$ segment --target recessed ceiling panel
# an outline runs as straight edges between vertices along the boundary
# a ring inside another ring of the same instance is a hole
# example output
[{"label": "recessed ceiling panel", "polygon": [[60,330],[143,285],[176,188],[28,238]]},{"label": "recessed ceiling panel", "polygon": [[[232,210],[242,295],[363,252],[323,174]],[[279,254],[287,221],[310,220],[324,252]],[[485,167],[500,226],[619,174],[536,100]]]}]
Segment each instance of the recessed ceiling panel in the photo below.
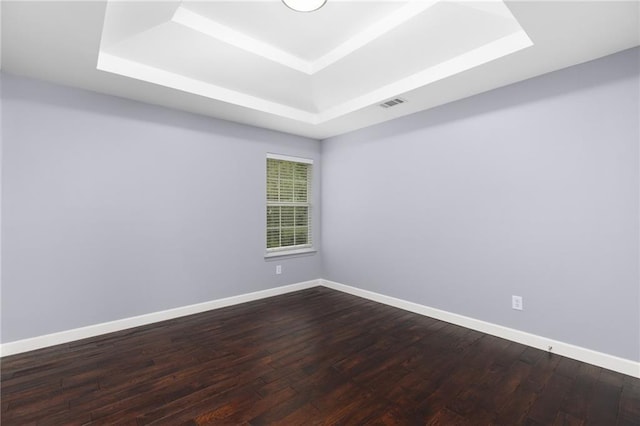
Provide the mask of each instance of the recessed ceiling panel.
[{"label": "recessed ceiling panel", "polygon": [[311,112],[315,112],[311,94],[311,82],[307,75],[242,50],[223,42],[169,21],[134,36],[103,51],[108,54],[181,75],[201,82],[214,84],[225,88]]},{"label": "recessed ceiling panel", "polygon": [[185,8],[213,21],[242,33],[250,37],[280,48],[285,51],[306,61],[313,61],[329,52],[341,44],[405,5],[406,2],[365,1],[361,2],[328,1],[324,7],[312,13],[300,13],[283,6],[280,1],[266,2],[208,2],[187,0],[181,5]]},{"label": "recessed ceiling panel", "polygon": [[[504,5],[498,1],[489,6],[473,7],[445,0],[414,0],[386,2],[331,2],[319,11],[305,14],[293,12],[277,1],[245,2],[192,2],[170,3],[175,10],[169,15],[167,4],[158,4],[151,16],[164,16],[166,21],[149,28],[144,24],[136,35],[126,12],[127,4],[108,3],[115,10],[106,14],[104,34],[119,34],[117,43],[102,46],[98,65],[99,69],[159,84],[312,124],[318,124],[382,101],[387,97],[411,90],[482,64],[531,45],[530,40]],[[140,13],[139,5],[133,4],[130,13]],[[157,3],[148,3],[146,7],[153,9]]]}]

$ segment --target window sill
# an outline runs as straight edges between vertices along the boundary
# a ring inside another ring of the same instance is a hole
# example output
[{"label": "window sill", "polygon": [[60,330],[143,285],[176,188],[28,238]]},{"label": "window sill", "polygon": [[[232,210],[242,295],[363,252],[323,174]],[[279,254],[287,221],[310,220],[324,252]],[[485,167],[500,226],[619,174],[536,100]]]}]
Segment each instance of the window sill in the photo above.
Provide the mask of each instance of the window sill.
[{"label": "window sill", "polygon": [[286,250],[269,252],[264,255],[265,260],[266,259],[289,256],[305,255],[312,254],[316,253],[318,251],[314,248],[303,248],[305,249]]}]

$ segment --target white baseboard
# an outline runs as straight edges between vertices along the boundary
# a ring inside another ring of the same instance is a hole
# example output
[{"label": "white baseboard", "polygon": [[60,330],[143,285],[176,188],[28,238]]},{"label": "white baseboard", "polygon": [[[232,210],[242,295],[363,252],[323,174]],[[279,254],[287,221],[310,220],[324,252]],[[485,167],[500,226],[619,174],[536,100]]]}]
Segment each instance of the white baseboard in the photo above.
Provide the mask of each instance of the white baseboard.
[{"label": "white baseboard", "polygon": [[7,356],[87,338],[162,321],[203,312],[292,292],[319,286],[320,279],[303,282],[240,295],[166,310],[89,326],[54,333],[16,341],[0,344],[0,356]]},{"label": "white baseboard", "polygon": [[550,345],[554,353],[635,377],[640,378],[640,363],[555,340],[487,322],[411,302],[327,280],[318,279],[230,297],[103,323],[16,341],[0,344],[0,356],[7,356],[87,338],[180,317],[288,293],[318,286],[322,286],[346,293],[475,330],[546,351]]},{"label": "white baseboard", "polygon": [[322,286],[416,313],[509,340],[546,351],[551,345],[553,353],[635,377],[640,378],[640,362],[637,362],[581,347],[491,323],[456,314],[396,298],[330,281],[322,279],[320,281]]}]

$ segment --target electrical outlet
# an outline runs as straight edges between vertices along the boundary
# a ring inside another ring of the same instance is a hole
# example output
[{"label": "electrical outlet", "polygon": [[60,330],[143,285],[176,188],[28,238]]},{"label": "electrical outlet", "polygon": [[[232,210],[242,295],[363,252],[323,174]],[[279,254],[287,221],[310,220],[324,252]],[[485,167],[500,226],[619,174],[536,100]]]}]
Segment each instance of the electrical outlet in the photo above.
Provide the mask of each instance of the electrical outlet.
[{"label": "electrical outlet", "polygon": [[282,266],[280,265],[276,265],[276,274],[282,274]]},{"label": "electrical outlet", "polygon": [[523,299],[521,296],[517,296],[513,295],[512,298],[512,309],[519,310],[523,310]]}]

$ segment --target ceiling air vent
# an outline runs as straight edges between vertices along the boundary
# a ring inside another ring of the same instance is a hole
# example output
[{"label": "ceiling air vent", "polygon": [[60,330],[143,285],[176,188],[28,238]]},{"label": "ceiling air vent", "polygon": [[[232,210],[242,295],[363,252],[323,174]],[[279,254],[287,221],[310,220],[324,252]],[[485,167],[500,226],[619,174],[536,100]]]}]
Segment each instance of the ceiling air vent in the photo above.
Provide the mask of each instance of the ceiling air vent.
[{"label": "ceiling air vent", "polygon": [[389,108],[407,102],[406,100],[400,98],[396,98],[387,101],[379,105],[383,108]]}]

